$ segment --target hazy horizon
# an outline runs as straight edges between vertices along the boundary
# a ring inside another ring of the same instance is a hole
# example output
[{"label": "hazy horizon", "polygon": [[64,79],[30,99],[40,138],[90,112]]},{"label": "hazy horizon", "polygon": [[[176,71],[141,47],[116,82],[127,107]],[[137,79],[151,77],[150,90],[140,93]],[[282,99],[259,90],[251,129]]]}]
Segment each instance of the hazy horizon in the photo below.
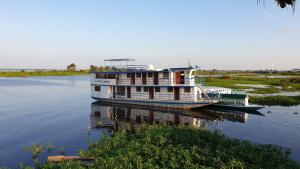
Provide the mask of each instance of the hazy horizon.
[{"label": "hazy horizon", "polygon": [[265,2],[258,5],[256,0],[249,0],[223,1],[219,2],[191,0],[187,1],[179,0],[162,0],[144,1],[132,0],[124,1],[120,0],[104,1],[93,0],[89,1],[75,0],[47,0],[43,1],[31,0],[26,1],[14,0],[12,1],[0,1],[0,69],[9,68],[28,69],[65,69],[68,64],[75,63],[79,69],[85,69],[92,65],[104,65],[103,60],[110,58],[136,58],[136,64],[151,64],[158,68],[163,67],[174,67],[192,65],[197,65],[204,69],[243,70],[251,70],[270,69],[287,70],[300,67],[300,27],[299,2],[296,3],[296,9],[294,15],[291,8],[281,9],[271,0]]}]

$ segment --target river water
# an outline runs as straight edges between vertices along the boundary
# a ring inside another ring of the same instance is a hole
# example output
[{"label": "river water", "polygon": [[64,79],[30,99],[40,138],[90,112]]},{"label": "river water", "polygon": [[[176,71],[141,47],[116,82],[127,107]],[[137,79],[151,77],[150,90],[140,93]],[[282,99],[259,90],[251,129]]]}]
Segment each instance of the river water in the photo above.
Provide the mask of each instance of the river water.
[{"label": "river water", "polygon": [[135,107],[106,105],[99,103],[94,103],[90,96],[89,76],[68,76],[64,77],[40,77],[18,78],[0,78],[0,167],[5,166],[13,168],[17,168],[20,161],[25,165],[33,165],[30,152],[24,151],[24,148],[34,144],[39,144],[43,145],[50,144],[54,145],[54,149],[51,153],[46,152],[42,154],[41,158],[44,162],[48,155],[58,155],[62,153],[69,155],[76,155],[80,149],[86,149],[90,143],[99,140],[104,136],[113,132],[112,128],[125,128],[145,122],[175,124],[187,124],[207,128],[213,130],[221,130],[226,135],[230,137],[266,144],[276,144],[290,149],[292,153],[291,157],[300,163],[300,106],[286,107],[272,106],[259,110],[260,114],[255,114],[239,112],[228,112],[208,110],[186,111],[176,111],[148,109]]}]

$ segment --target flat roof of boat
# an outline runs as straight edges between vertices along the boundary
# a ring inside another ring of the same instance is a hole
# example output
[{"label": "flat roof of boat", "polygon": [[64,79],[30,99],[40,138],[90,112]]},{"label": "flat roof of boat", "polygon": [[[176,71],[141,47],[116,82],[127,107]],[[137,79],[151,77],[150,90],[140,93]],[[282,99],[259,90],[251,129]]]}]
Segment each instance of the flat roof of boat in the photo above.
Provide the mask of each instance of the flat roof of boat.
[{"label": "flat roof of boat", "polygon": [[121,70],[117,70],[119,69],[112,71],[103,72],[97,71],[91,73],[100,73],[113,74],[126,73],[141,72],[166,72],[180,70],[187,70],[196,69],[192,67],[182,67],[180,68],[176,68],[160,69],[140,69],[128,68],[124,70],[120,69]]},{"label": "flat roof of boat", "polygon": [[176,70],[185,70],[196,69],[193,67],[179,67],[177,68],[169,68],[171,71]]},{"label": "flat roof of boat", "polygon": [[128,58],[124,58],[120,59],[106,59],[103,61],[136,61],[134,59]]}]

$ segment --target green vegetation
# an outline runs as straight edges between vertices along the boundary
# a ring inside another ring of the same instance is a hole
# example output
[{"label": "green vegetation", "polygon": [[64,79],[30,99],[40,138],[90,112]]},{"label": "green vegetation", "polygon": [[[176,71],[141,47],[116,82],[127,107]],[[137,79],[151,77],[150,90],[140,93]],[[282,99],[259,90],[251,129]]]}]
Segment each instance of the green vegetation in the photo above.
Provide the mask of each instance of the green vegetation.
[{"label": "green vegetation", "polygon": [[236,71],[223,71],[214,69],[212,70],[197,70],[196,74],[199,75],[226,75],[243,76],[300,76],[300,72],[294,71],[282,71],[268,70],[250,71],[242,71],[244,70]]},{"label": "green vegetation", "polygon": [[179,126],[175,127],[169,126],[160,126],[156,125],[152,126],[144,125],[135,130],[120,131],[114,134],[113,137],[108,137],[90,146],[89,150],[80,152],[81,157],[93,157],[94,161],[87,163],[75,161],[58,163],[45,163],[39,167],[44,169],[83,168],[189,168],[220,168],[227,169],[259,168],[282,168],[295,169],[300,168],[300,166],[289,158],[289,151],[283,148],[273,145],[261,145],[229,138],[218,132],[213,132],[203,129]]},{"label": "green vegetation", "polygon": [[253,88],[256,90],[252,91],[247,92],[249,93],[256,94],[266,94],[279,93],[281,90],[277,88],[273,87],[270,87],[266,88]]},{"label": "green vegetation", "polygon": [[19,72],[0,72],[0,77],[21,77],[38,76],[63,76],[80,75],[87,75],[88,73],[88,71],[82,70],[80,71],[41,71],[27,72],[23,71]]},{"label": "green vegetation", "polygon": [[90,67],[89,72],[93,72],[97,71],[100,72],[111,71],[112,68],[108,66],[101,66],[97,67],[99,66],[90,65]]},{"label": "green vegetation", "polygon": [[89,73],[90,72],[97,72],[95,71],[100,72],[104,72],[115,71],[119,71],[124,72],[122,71],[127,71],[127,69],[123,68],[119,68],[112,66],[113,67],[105,66],[100,66],[90,65]]},{"label": "green vegetation", "polygon": [[77,70],[77,68],[76,64],[72,63],[69,65],[68,65],[66,70],[65,71],[63,70],[59,71],[55,70],[44,70],[28,71],[22,70],[18,72],[16,71],[14,71],[0,72],[0,77],[21,77],[38,76],[64,76],[81,75],[85,75],[89,74],[90,71],[88,70]]},{"label": "green vegetation", "polygon": [[67,70],[70,71],[76,71],[77,66],[73,63],[71,63],[71,64],[67,66]]},{"label": "green vegetation", "polygon": [[[205,84],[209,86],[225,87],[228,88],[241,90],[246,89],[254,89],[253,91],[249,91],[249,93],[258,94],[269,94],[283,92],[289,92],[300,91],[300,77],[294,78],[293,77],[289,78],[271,78],[252,75],[245,76],[229,75],[225,75],[221,77],[206,77],[205,80]],[[266,86],[262,88],[256,87],[255,86],[256,85],[264,85]],[[198,77],[197,82],[201,81]],[[243,84],[243,86],[239,86],[239,84]],[[248,84],[250,86],[245,86]],[[254,85],[254,86],[251,87],[251,85]]]},{"label": "green vegetation", "polygon": [[249,102],[255,104],[266,105],[270,106],[274,105],[287,106],[292,106],[299,105],[300,103],[300,96],[267,96],[263,97],[257,96],[252,96],[249,98]]}]

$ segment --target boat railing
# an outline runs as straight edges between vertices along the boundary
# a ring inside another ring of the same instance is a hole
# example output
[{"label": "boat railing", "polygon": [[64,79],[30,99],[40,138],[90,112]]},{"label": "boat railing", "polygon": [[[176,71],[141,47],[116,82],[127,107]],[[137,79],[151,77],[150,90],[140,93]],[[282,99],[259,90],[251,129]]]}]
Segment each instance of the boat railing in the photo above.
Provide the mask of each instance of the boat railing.
[{"label": "boat railing", "polygon": [[131,93],[130,97],[123,95],[116,95],[116,98],[121,99],[139,100],[156,101],[179,101],[196,102],[202,102],[215,103],[219,100],[216,100],[212,98],[196,98],[192,95],[187,93],[188,94],[181,94],[178,99],[179,100],[175,100],[175,99],[174,93],[167,94],[169,93],[155,93],[154,95],[150,96],[149,97],[148,93]]},{"label": "boat railing", "polygon": [[117,79],[117,85],[146,85],[144,86],[151,85],[166,85],[183,86],[193,86],[195,84],[195,80],[193,79],[187,79],[183,82],[180,82],[174,79],[163,78],[159,78],[158,82],[153,79],[147,78],[147,80],[142,80],[142,78],[139,78],[134,80],[128,79]]}]

